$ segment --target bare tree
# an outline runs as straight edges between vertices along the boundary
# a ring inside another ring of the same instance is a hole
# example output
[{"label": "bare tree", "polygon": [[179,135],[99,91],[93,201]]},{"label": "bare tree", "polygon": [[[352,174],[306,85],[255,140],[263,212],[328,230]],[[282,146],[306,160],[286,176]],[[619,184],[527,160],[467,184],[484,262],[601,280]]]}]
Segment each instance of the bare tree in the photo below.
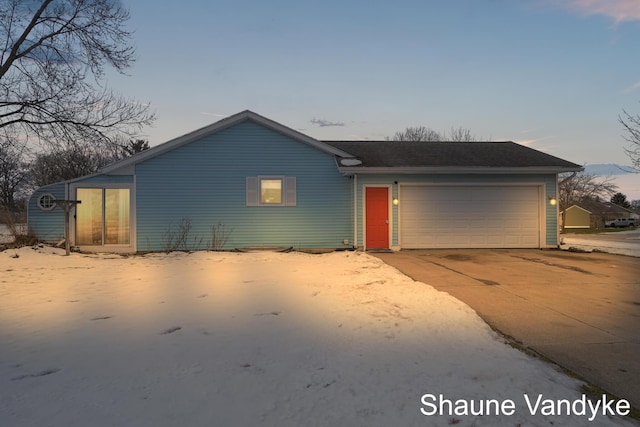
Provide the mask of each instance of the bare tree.
[{"label": "bare tree", "polygon": [[473,142],[477,140],[475,136],[471,133],[470,129],[461,127],[455,128],[452,127],[446,139],[449,141],[462,142]]},{"label": "bare tree", "polygon": [[31,166],[31,184],[36,187],[47,185],[52,183],[76,178],[98,172],[103,167],[115,160],[113,151],[99,146],[93,147],[86,144],[71,145],[65,149],[56,150],[45,154],[38,154]]},{"label": "bare tree", "polygon": [[96,145],[85,143],[76,143],[68,144],[63,148],[57,148],[53,150],[35,155],[34,159],[31,163],[29,176],[32,187],[37,187],[61,181],[72,179],[99,172],[101,168],[113,162],[127,157],[150,148],[147,140],[138,139],[125,142],[116,142],[112,146]]},{"label": "bare tree", "polygon": [[407,127],[404,131],[400,132],[396,132],[392,139],[394,141],[441,141],[443,136],[439,133],[430,128],[423,126],[418,127]]},{"label": "bare tree", "polygon": [[24,145],[21,145],[8,138],[0,138],[0,206],[10,211],[15,211],[19,207],[17,202],[20,196],[24,196],[28,181],[28,166],[24,156]]},{"label": "bare tree", "polygon": [[422,126],[417,127],[409,127],[400,132],[396,132],[391,140],[396,141],[408,141],[419,142],[440,141],[463,142],[470,142],[477,141],[477,138],[472,134],[470,129],[461,127],[455,128],[452,127],[449,133],[440,133],[428,127]]},{"label": "bare tree", "polygon": [[559,177],[558,189],[559,187],[558,201],[559,209],[562,211],[586,198],[596,200],[608,200],[616,191],[618,187],[614,183],[612,177],[605,177],[596,175],[581,173],[575,174],[571,173],[569,174],[561,174]]},{"label": "bare tree", "polygon": [[628,134],[624,137],[631,145],[625,149],[625,152],[630,159],[634,168],[640,169],[640,115],[631,115],[623,109],[624,117],[619,116],[619,120]]},{"label": "bare tree", "polygon": [[105,67],[110,67],[122,73],[134,63],[134,49],[131,43],[131,33],[124,28],[129,16],[118,0],[46,0],[36,1],[14,0],[0,0],[0,128],[12,127],[18,129],[21,135],[50,143],[56,146],[62,142],[87,141],[94,143],[110,143],[116,135],[134,135],[141,127],[152,123],[154,117],[148,106],[119,96],[101,84]]}]

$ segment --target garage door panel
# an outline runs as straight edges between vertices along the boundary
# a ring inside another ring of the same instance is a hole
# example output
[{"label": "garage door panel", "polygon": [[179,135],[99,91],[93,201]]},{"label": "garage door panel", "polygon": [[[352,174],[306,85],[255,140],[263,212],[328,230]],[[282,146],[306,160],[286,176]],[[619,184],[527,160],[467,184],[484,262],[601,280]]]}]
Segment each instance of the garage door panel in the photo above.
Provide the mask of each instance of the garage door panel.
[{"label": "garage door panel", "polygon": [[439,186],[427,185],[401,186],[400,243],[403,248],[488,248],[539,247],[540,231],[539,209],[540,203],[539,190],[537,186]]}]

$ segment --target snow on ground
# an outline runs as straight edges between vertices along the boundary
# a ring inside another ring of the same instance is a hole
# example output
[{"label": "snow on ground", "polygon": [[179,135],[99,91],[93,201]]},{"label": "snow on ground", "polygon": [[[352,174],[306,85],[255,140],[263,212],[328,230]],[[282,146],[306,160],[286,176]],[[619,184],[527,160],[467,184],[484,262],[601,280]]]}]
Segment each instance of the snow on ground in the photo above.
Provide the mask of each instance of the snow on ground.
[{"label": "snow on ground", "polygon": [[[467,305],[423,283],[413,281],[376,258],[355,251],[316,255],[297,253],[175,253],[128,257],[75,254],[65,258],[62,251],[45,247],[0,251],[0,426],[328,426],[532,426],[635,425],[628,421],[599,414],[592,424],[586,415],[531,415],[523,397],[576,401],[581,399],[580,382],[561,374],[557,369],[507,346]],[[423,415],[433,408],[420,400],[427,393],[454,401],[461,399],[477,405],[488,399],[514,402],[515,413],[484,416],[460,415]]]},{"label": "snow on ground", "polygon": [[628,231],[591,234],[573,234],[569,233],[561,235],[561,249],[567,249],[574,248],[591,252],[595,250],[608,253],[637,257],[640,257],[640,228]]}]

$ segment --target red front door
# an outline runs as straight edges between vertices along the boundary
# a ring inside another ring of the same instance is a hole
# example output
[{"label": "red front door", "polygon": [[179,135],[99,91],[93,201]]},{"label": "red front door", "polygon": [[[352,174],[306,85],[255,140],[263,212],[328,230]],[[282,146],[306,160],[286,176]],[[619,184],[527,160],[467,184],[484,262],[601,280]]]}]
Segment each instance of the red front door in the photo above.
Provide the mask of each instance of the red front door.
[{"label": "red front door", "polygon": [[389,219],[388,214],[389,210],[388,199],[388,188],[384,187],[366,187],[366,191],[365,195],[366,201],[365,213],[366,227],[366,243],[365,245],[367,249],[389,249]]}]

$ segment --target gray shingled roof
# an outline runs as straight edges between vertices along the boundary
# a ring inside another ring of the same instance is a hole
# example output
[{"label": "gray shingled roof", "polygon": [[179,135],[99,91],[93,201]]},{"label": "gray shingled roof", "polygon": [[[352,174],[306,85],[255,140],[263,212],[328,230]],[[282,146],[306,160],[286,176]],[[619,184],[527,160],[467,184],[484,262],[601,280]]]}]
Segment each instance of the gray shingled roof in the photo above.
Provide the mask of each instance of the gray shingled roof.
[{"label": "gray shingled roof", "polygon": [[353,155],[364,163],[360,167],[382,168],[389,167],[486,167],[497,168],[532,167],[550,167],[573,170],[579,170],[581,166],[539,151],[511,142],[410,142],[388,141],[322,141],[330,145]]},{"label": "gray shingled roof", "polygon": [[583,198],[580,202],[573,204],[584,209],[594,214],[610,214],[617,215],[623,213],[629,213],[633,211],[623,207],[610,202],[603,202],[598,200],[594,200],[589,198]]}]

